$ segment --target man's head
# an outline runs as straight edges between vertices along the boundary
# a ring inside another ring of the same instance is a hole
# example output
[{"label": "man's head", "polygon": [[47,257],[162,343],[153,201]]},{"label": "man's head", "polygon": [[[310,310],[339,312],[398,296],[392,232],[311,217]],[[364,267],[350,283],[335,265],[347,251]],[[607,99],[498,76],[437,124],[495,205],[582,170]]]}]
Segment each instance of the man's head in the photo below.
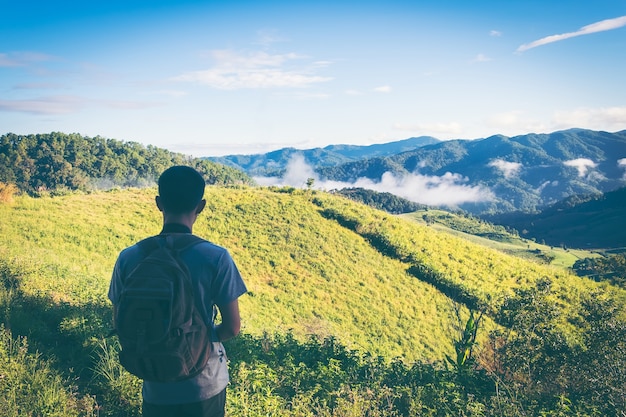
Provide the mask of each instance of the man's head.
[{"label": "man's head", "polygon": [[157,202],[161,211],[172,214],[180,214],[189,213],[195,210],[203,198],[205,187],[205,181],[201,175],[193,168],[186,166],[173,166],[164,171],[159,178],[158,183],[158,188],[159,196]]}]

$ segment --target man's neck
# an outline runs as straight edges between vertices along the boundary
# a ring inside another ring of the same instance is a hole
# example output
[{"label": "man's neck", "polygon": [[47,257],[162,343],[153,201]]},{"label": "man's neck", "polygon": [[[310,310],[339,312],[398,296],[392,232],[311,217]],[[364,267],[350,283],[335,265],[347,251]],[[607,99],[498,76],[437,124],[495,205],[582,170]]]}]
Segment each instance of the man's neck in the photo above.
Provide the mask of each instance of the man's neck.
[{"label": "man's neck", "polygon": [[171,223],[166,223],[164,224],[162,229],[161,234],[170,233],[192,233],[192,230],[186,225],[179,223],[169,222]]},{"label": "man's neck", "polygon": [[191,231],[193,229],[193,225],[196,219],[195,213],[175,214],[167,213],[163,213],[163,223],[164,227],[167,225],[173,224],[185,226],[187,228]]}]

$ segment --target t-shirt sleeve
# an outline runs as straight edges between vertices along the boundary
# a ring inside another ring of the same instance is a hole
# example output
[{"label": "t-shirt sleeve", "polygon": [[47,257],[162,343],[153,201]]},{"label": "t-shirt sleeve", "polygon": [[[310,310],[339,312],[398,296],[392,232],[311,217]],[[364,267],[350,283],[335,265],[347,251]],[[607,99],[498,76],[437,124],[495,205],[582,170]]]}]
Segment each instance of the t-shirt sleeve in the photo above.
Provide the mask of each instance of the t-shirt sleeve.
[{"label": "t-shirt sleeve", "polygon": [[112,276],[109,287],[108,296],[109,300],[114,304],[118,303],[119,299],[122,288],[121,273],[121,265],[120,256],[116,261],[113,269]]},{"label": "t-shirt sleeve", "polygon": [[212,291],[211,291],[214,296],[214,302],[218,305],[225,305],[233,301],[248,291],[247,290],[246,286],[234,261],[228,252],[225,249],[219,258],[217,265],[217,279],[214,279]]},{"label": "t-shirt sleeve", "polygon": [[119,254],[114,266],[108,292],[108,298],[113,304],[117,304],[121,296],[121,293],[123,289],[123,281],[125,272],[130,262],[136,262],[140,253],[136,245],[123,249]]}]

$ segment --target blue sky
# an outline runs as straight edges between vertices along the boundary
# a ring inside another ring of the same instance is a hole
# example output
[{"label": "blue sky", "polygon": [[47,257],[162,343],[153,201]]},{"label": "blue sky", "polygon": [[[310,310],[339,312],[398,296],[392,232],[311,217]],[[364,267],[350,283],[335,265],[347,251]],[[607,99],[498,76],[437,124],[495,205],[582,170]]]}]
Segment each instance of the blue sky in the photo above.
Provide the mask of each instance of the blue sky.
[{"label": "blue sky", "polygon": [[425,135],[446,139],[473,139],[498,134],[542,133],[577,127],[613,132],[626,129],[626,1],[452,1],[265,1],[50,1],[0,1],[0,133],[32,134],[55,131],[141,142],[196,156],[258,153],[289,146],[307,148],[337,144],[373,144]]}]

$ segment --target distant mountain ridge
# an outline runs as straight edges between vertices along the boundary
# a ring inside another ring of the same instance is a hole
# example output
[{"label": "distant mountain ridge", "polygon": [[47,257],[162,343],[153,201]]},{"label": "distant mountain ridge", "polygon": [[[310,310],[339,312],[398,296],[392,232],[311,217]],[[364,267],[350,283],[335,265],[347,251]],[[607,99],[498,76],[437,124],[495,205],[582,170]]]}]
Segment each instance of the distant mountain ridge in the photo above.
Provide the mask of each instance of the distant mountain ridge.
[{"label": "distant mountain ridge", "polygon": [[412,150],[424,146],[439,143],[438,139],[427,136],[422,136],[381,144],[376,144],[363,146],[342,144],[338,145],[330,145],[323,148],[313,148],[304,150],[288,147],[262,154],[244,155],[230,155],[219,157],[206,157],[211,161],[239,169],[253,176],[269,176],[278,175],[282,173],[291,159],[296,154],[302,155],[307,163],[315,167],[323,167],[334,166],[361,160],[379,157],[385,157]]},{"label": "distant mountain ridge", "polygon": [[[400,141],[405,150],[395,153],[400,142],[361,148],[349,155],[354,160],[346,161],[348,157],[337,150],[346,150],[340,146],[301,151],[290,148],[262,155],[234,156],[209,159],[233,166],[238,166],[250,175],[279,176],[284,172],[291,157],[300,153],[322,181],[331,181],[349,184],[365,179],[379,184],[387,172],[397,178],[418,175],[429,180],[423,192],[455,192],[453,188],[437,190],[436,186],[445,178],[469,188],[484,191],[480,200],[462,202],[457,206],[475,214],[498,213],[517,211],[534,212],[545,208],[572,195],[605,193],[626,185],[626,130],[613,133],[580,129],[571,129],[547,134],[530,134],[511,137],[496,135],[484,139],[439,141],[429,137]],[[429,204],[416,198],[412,201]]]}]

